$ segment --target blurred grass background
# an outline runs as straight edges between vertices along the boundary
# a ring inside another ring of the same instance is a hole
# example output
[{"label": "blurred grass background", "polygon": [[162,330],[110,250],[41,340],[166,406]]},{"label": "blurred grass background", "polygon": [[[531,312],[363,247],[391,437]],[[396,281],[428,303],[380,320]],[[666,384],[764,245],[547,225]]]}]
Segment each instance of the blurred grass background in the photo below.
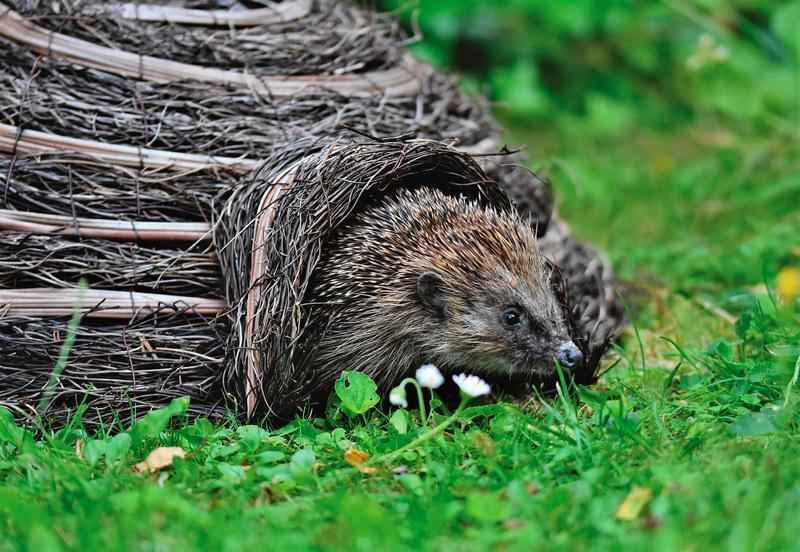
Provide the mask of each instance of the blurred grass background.
[{"label": "blurred grass background", "polygon": [[563,214],[578,233],[608,251],[622,277],[645,287],[668,287],[679,292],[709,294],[724,307],[735,310],[740,289],[773,282],[780,268],[797,263],[800,222],[800,84],[800,2],[765,0],[575,0],[571,2],[447,0],[382,0],[380,8],[400,13],[409,29],[418,29],[424,39],[412,47],[415,53],[438,66],[463,74],[464,87],[489,95],[511,145],[525,145],[532,168],[546,172],[552,178]]}]

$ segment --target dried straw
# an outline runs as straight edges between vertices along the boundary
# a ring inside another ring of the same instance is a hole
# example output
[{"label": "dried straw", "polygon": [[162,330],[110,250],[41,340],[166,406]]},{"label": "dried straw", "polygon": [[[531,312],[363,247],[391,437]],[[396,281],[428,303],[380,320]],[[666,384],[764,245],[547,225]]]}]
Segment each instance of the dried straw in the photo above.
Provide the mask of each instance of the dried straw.
[{"label": "dried straw", "polygon": [[118,419],[124,422],[180,396],[191,395],[190,414],[221,418],[226,412],[220,378],[227,328],[223,319],[212,319],[166,310],[126,321],[113,321],[85,318],[81,320],[68,366],[58,379],[52,399],[46,412],[37,412],[36,407],[48,383],[67,329],[65,318],[44,318],[39,315],[0,315],[0,406],[5,406],[25,420],[45,414],[47,422],[55,426],[63,424],[81,405],[86,409],[82,419],[89,425],[108,424]]},{"label": "dried straw", "polygon": [[105,46],[46,29],[9,8],[0,13],[0,35],[41,54],[123,76],[158,82],[168,82],[189,79],[211,83],[234,85],[274,97],[284,97],[289,96],[309,86],[321,86],[343,94],[354,95],[367,95],[378,92],[390,95],[413,94],[419,90],[419,66],[410,56],[404,56],[389,68],[359,73],[322,76],[317,74],[273,77],[256,75],[249,69],[241,72],[185,63]]},{"label": "dried straw", "polygon": [[[341,134],[349,128],[374,136],[396,136],[411,132],[423,138],[454,141],[465,148],[493,137],[495,130],[485,105],[462,96],[452,79],[425,70],[420,94],[391,97],[378,93],[356,98],[317,87],[307,88],[289,98],[275,98],[252,90],[194,82],[157,83],[132,80],[47,58],[42,59],[13,43],[0,39],[0,58],[4,59],[5,72],[0,72],[0,123],[44,131],[52,134],[122,145],[138,144],[143,147],[196,156],[200,153],[219,157],[259,159],[268,156],[271,147],[309,137],[321,138]],[[249,168],[242,159],[224,164]],[[498,146],[493,147],[484,147],[484,153],[496,150]],[[139,152],[132,152],[135,167]]]},{"label": "dried straw", "polygon": [[100,218],[155,222],[199,222],[211,220],[211,206],[214,199],[224,197],[237,185],[238,177],[214,168],[206,169],[172,170],[159,167],[127,167],[94,157],[72,154],[50,154],[9,157],[0,157],[0,175],[4,175],[4,180],[0,182],[0,209],[57,215],[69,214],[80,218]]},{"label": "dried straw", "polygon": [[143,166],[189,170],[197,169],[218,168],[241,172],[251,170],[256,167],[256,162],[251,160],[178,153],[131,146],[115,145],[94,141],[55,135],[8,125],[0,124],[0,152],[30,154],[60,152],[73,152],[88,156],[93,156],[116,165],[139,167]]},{"label": "dried straw", "polygon": [[[396,20],[387,16],[354,9],[350,5],[334,0],[286,0],[279,3],[267,3],[267,8],[243,10],[210,10],[176,11],[175,7],[158,6],[156,2],[138,2],[118,10],[118,4],[95,0],[5,0],[5,4],[25,19],[16,22],[29,36],[19,36],[30,43],[39,35],[39,51],[57,53],[61,40],[49,39],[50,45],[43,41],[51,32],[70,37],[73,45],[79,40],[108,49],[126,51],[137,57],[143,56],[143,72],[147,72],[148,57],[204,67],[243,71],[255,77],[309,75],[319,76],[357,74],[396,67],[403,56],[402,46],[408,41]],[[196,18],[212,19],[212,23],[193,21],[188,24],[158,21],[159,14],[179,13]],[[260,25],[242,25],[241,20],[268,18]],[[139,70],[135,61],[130,70]]]},{"label": "dried straw", "polygon": [[25,288],[21,289],[0,290],[0,310],[11,315],[36,315],[46,317],[70,315],[76,308],[87,317],[119,319],[127,320],[157,311],[172,311],[187,314],[218,315],[223,311],[226,305],[224,301],[204,298],[130,291],[96,290],[37,288]]},{"label": "dried straw", "polygon": [[72,288],[83,277],[92,288],[110,290],[154,291],[165,294],[219,298],[223,296],[219,266],[216,256],[209,247],[198,247],[196,251],[189,250],[145,247],[141,244],[92,239],[76,241],[57,236],[4,232],[0,241],[0,290],[40,287]]},{"label": "dried straw", "polygon": [[270,2],[270,7],[243,10],[225,9],[194,9],[172,6],[150,5],[143,2],[127,3],[97,3],[88,8],[109,17],[121,17],[128,20],[197,25],[232,27],[267,25],[274,25],[298,20],[311,14],[312,0],[295,0],[275,3]]},{"label": "dried straw", "polygon": [[15,211],[0,209],[0,230],[8,230],[38,234],[52,234],[93,238],[103,238],[134,241],[188,241],[193,242],[210,238],[211,228],[207,223],[170,223],[139,221],[128,221],[105,219],[93,219],[56,215]]}]

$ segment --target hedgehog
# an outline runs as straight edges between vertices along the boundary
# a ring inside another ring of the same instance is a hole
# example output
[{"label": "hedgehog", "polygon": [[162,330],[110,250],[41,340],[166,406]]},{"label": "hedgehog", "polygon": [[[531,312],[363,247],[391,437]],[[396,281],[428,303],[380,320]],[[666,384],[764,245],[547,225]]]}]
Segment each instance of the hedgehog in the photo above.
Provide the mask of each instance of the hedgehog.
[{"label": "hedgehog", "polygon": [[312,373],[306,394],[322,401],[344,369],[367,373],[383,390],[396,384],[425,362],[436,364],[444,373],[467,372],[483,376],[513,395],[529,394],[533,383],[554,380],[557,361],[565,371],[576,370],[583,361],[583,354],[571,339],[562,304],[553,286],[554,268],[539,252],[534,229],[516,213],[485,205],[478,200],[448,195],[430,186],[412,190],[404,189],[361,211],[338,230],[323,252],[314,273],[308,301],[318,329],[305,364]]}]

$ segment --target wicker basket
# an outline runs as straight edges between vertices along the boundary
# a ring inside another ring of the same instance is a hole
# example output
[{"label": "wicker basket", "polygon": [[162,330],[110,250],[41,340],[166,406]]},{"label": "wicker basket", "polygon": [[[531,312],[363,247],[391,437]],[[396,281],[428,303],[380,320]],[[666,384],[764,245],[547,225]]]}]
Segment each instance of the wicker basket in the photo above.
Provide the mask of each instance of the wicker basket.
[{"label": "wicker basket", "polygon": [[[78,1],[7,0],[0,5],[0,323],[0,404],[28,420],[41,416],[60,424],[79,409],[86,424],[134,417],[179,395],[191,395],[191,414],[216,417],[232,414],[259,422],[277,411],[276,403],[299,404],[291,382],[301,373],[296,354],[309,323],[302,297],[326,238],[348,217],[383,194],[433,176],[442,188],[523,212],[540,235],[543,251],[559,264],[565,277],[568,313],[575,339],[592,360],[577,379],[591,383],[599,358],[624,321],[608,263],[591,248],[572,239],[566,225],[553,214],[549,185],[533,173],[517,169],[521,156],[501,151],[497,130],[482,100],[463,97],[452,79],[410,59],[403,49],[408,40],[392,19],[332,0],[287,0],[249,9],[197,9],[153,2],[117,3]],[[53,380],[52,373],[75,308],[82,314],[66,369]],[[87,292],[77,288],[81,278],[90,284]]]}]

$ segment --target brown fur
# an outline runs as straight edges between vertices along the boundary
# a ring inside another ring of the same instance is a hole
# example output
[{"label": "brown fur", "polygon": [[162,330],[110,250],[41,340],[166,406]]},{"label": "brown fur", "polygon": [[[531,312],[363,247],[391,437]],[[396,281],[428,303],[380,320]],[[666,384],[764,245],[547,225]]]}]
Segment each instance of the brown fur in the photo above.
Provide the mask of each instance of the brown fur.
[{"label": "brown fur", "polygon": [[[320,329],[316,346],[310,351],[307,367],[313,371],[311,391],[328,392],[342,370],[363,370],[384,388],[395,384],[425,362],[433,362],[444,372],[464,371],[489,376],[508,376],[507,381],[528,382],[553,376],[555,350],[569,338],[562,311],[550,285],[551,269],[538,252],[535,234],[515,213],[498,211],[471,200],[451,197],[430,188],[404,191],[376,206],[360,213],[329,243],[316,269],[311,295],[312,316],[319,317]],[[428,271],[440,275],[446,307],[442,313],[432,308],[419,296],[418,277]],[[530,332],[518,332],[511,338],[500,322],[500,312],[509,304],[520,305],[529,316]]]}]

